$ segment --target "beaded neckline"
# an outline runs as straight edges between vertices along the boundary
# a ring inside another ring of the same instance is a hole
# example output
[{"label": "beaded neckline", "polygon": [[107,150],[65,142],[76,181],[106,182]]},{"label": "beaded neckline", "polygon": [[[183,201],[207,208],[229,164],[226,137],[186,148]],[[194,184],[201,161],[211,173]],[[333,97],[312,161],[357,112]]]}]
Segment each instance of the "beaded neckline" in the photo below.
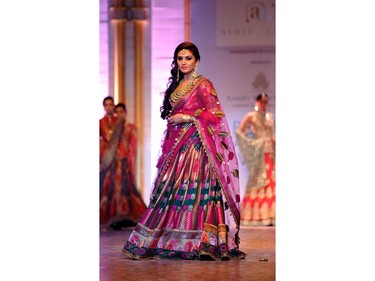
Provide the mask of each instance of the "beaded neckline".
[{"label": "beaded neckline", "polygon": [[171,101],[175,104],[177,104],[182,98],[184,96],[192,89],[195,84],[195,80],[201,77],[201,75],[197,75],[199,76],[193,78],[186,84],[184,88],[181,89],[181,87],[182,83],[180,83],[171,95],[170,97],[170,101]]}]

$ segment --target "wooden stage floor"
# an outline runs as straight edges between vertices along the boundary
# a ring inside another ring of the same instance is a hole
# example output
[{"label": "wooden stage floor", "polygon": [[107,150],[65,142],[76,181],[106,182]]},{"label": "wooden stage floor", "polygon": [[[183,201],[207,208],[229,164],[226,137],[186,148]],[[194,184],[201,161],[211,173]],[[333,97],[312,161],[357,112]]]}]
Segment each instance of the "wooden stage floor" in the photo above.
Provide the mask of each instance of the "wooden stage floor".
[{"label": "wooden stage floor", "polygon": [[139,281],[158,280],[175,281],[200,280],[209,281],[224,280],[271,281],[275,281],[275,227],[241,227],[240,234],[240,249],[246,253],[247,257],[243,260],[219,261],[202,261],[196,260],[192,261],[180,260],[150,260],[136,261],[128,259],[121,251],[124,244],[133,229],[129,228],[116,231],[112,230],[100,232],[100,281]]}]

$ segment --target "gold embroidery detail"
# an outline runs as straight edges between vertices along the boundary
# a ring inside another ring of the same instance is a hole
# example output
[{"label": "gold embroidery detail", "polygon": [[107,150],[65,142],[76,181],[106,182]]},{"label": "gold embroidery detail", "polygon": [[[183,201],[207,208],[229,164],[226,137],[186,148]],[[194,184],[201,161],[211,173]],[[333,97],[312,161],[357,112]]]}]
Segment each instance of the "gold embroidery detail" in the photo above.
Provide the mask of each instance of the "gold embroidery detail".
[{"label": "gold embroidery detail", "polygon": [[226,137],[230,134],[229,133],[225,131],[221,131],[218,133],[220,137]]},{"label": "gold embroidery detail", "polygon": [[234,169],[232,172],[233,176],[237,178],[239,177],[239,170],[238,169]]},{"label": "gold embroidery detail", "polygon": [[224,243],[227,243],[228,238],[227,240],[228,235],[226,225],[224,224],[219,224],[218,227],[218,234],[220,237],[222,241],[220,242]]},{"label": "gold embroidery detail", "polygon": [[207,128],[210,134],[213,135],[214,135],[215,129],[210,125],[208,125]]},{"label": "gold embroidery detail", "polygon": [[213,96],[217,96],[217,94],[215,90],[216,89],[211,89],[210,92]]},{"label": "gold embroidery detail", "polygon": [[216,116],[220,117],[224,117],[225,116],[224,112],[220,111],[216,111],[215,114]]},{"label": "gold embroidery detail", "polygon": [[227,231],[226,226],[225,224],[218,224],[218,232],[226,232]]},{"label": "gold embroidery detail", "polygon": [[224,160],[224,158],[222,154],[220,153],[216,153],[216,158],[221,162],[225,161]]},{"label": "gold embroidery detail", "polygon": [[214,234],[217,234],[217,226],[211,224],[205,223],[204,224],[203,231],[206,232],[210,232]]},{"label": "gold embroidery detail", "polygon": [[226,143],[222,141],[221,140],[221,145],[224,149],[228,150],[228,147]]},{"label": "gold embroidery detail", "polygon": [[205,108],[201,109],[197,109],[194,113],[195,118],[196,117],[200,115],[205,109]]}]

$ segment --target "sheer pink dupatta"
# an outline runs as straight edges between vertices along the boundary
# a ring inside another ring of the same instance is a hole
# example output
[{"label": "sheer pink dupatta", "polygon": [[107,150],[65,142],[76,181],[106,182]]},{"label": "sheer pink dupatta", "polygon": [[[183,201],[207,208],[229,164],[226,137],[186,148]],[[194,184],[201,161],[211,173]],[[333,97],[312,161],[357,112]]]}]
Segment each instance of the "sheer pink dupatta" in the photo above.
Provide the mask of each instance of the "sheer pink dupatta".
[{"label": "sheer pink dupatta", "polygon": [[229,236],[234,244],[231,246],[238,246],[239,242],[238,231],[239,233],[240,215],[239,206],[240,200],[239,177],[238,162],[232,138],[227,121],[213,84],[206,78],[200,78],[190,93],[187,94],[176,106],[172,114],[181,113],[188,114],[195,117],[194,124],[196,127],[207,155],[217,177],[222,190],[223,195],[225,219],[229,228]]}]

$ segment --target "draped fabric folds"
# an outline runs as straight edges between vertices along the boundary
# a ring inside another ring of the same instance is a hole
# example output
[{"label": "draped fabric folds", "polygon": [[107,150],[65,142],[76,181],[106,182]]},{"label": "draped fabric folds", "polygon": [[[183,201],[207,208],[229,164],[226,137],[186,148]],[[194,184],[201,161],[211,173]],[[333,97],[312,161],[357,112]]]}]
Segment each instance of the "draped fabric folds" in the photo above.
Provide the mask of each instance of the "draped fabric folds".
[{"label": "draped fabric folds", "polygon": [[100,226],[103,230],[109,227],[120,228],[123,226],[128,226],[135,225],[139,220],[142,213],[146,210],[146,206],[136,184],[134,173],[136,144],[136,127],[132,124],[126,123],[125,120],[117,120],[113,128],[110,140],[106,144],[101,154],[100,169]]},{"label": "draped fabric folds", "polygon": [[211,82],[206,78],[200,76],[195,81],[195,85],[178,103],[174,105],[172,115],[179,113],[187,114],[195,117],[194,122],[190,123],[184,123],[174,126],[168,124],[165,131],[157,164],[157,175],[153,184],[149,206],[123,247],[123,251],[129,258],[136,259],[159,258],[163,257],[189,259],[222,259],[243,258],[247,255],[239,250],[240,200],[239,192],[238,165],[233,143],[227,122],[216,92]]}]

